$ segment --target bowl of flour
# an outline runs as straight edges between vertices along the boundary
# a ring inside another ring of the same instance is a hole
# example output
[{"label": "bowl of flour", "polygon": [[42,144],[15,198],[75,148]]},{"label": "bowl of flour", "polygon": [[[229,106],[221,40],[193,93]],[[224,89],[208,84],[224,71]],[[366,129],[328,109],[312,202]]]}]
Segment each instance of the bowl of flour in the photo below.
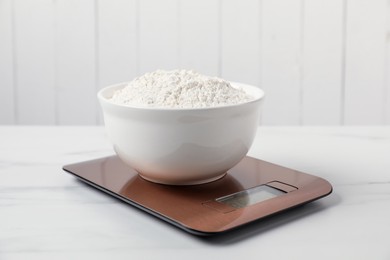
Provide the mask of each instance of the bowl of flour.
[{"label": "bowl of flour", "polygon": [[189,70],[157,70],[134,79],[133,81],[116,84],[104,88],[98,92],[98,98],[103,111],[105,129],[115,151],[121,160],[138,172],[140,176],[147,180],[158,183],[176,185],[190,185],[206,183],[221,178],[246,155],[252,143],[256,133],[264,92],[257,87],[245,84],[229,82],[217,77],[211,77]]}]

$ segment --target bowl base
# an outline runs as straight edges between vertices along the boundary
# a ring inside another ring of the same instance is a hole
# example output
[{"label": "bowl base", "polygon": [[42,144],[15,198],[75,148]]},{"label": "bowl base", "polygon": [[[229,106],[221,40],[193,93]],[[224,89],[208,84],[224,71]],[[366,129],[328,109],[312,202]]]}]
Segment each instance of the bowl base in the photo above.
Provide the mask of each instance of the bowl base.
[{"label": "bowl base", "polygon": [[217,176],[215,176],[211,178],[199,180],[192,181],[171,181],[156,179],[145,176],[140,173],[139,172],[139,176],[148,181],[155,183],[167,185],[185,186],[188,185],[198,185],[207,183],[215,181],[220,179],[224,177],[227,173],[228,172],[225,172]]}]

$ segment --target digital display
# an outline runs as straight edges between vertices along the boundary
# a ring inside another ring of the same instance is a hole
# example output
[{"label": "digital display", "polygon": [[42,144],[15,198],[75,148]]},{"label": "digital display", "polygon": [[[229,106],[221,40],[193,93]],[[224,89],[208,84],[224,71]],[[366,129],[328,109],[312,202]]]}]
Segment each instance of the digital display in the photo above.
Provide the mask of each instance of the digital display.
[{"label": "digital display", "polygon": [[259,186],[242,191],[222,197],[216,199],[217,202],[223,203],[235,208],[242,208],[270,199],[286,193],[284,192],[266,185]]}]

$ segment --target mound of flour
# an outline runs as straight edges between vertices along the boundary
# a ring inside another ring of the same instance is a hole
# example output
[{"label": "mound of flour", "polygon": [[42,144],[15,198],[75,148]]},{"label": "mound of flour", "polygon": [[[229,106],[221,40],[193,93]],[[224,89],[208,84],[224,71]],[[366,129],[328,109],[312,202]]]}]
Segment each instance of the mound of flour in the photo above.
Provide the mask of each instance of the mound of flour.
[{"label": "mound of flour", "polygon": [[122,89],[116,91],[110,100],[114,103],[131,106],[144,107],[171,108],[197,108],[212,107],[230,105],[246,102],[252,100],[253,98],[240,89],[233,88],[230,83],[219,78],[206,76],[190,70],[174,70],[170,71],[158,70],[154,72],[148,73],[135,79]]}]

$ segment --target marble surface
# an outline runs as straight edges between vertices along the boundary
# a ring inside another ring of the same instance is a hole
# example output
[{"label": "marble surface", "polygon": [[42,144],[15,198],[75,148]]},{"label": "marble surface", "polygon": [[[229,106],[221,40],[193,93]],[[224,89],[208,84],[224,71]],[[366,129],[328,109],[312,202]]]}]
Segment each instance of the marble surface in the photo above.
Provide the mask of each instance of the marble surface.
[{"label": "marble surface", "polygon": [[261,127],[249,155],[278,164],[322,177],[332,183],[335,191],[326,198],[247,226],[222,236],[200,238],[186,233],[84,184],[62,170],[63,165],[113,154],[111,146],[105,135],[103,127],[53,127],[1,126],[0,131],[0,259],[196,259],[200,257],[214,259],[221,257],[228,259],[246,258],[255,259],[390,259],[389,237],[390,233],[390,127]]}]

